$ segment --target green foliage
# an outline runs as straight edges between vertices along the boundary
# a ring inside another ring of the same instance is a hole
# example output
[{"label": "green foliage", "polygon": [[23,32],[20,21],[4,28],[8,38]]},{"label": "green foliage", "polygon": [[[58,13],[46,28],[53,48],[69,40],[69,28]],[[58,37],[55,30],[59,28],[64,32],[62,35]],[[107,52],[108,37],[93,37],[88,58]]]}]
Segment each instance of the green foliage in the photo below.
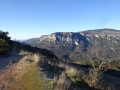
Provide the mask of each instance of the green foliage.
[{"label": "green foliage", "polygon": [[0,39],[0,54],[2,55],[7,54],[10,49],[9,45],[8,44],[5,39]]},{"label": "green foliage", "polygon": [[7,55],[10,50],[11,50],[13,46],[13,42],[9,39],[11,38],[7,36],[8,34],[8,32],[2,32],[1,30],[0,35],[0,55]]},{"label": "green foliage", "polygon": [[7,32],[4,32],[0,33],[0,39],[4,39],[9,43],[11,43],[11,39],[10,41],[11,38],[6,35],[10,34]]},{"label": "green foliage", "polygon": [[77,62],[73,62],[81,65],[92,65],[91,61],[86,59],[87,60],[81,60]]}]

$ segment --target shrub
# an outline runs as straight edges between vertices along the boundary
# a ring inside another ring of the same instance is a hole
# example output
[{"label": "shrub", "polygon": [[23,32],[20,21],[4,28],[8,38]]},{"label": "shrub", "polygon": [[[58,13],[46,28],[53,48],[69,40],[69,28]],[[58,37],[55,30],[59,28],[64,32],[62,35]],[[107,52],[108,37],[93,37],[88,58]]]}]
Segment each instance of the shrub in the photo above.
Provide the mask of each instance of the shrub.
[{"label": "shrub", "polygon": [[11,49],[10,48],[8,44],[5,39],[0,39],[0,55],[5,55],[9,53],[7,52]]}]

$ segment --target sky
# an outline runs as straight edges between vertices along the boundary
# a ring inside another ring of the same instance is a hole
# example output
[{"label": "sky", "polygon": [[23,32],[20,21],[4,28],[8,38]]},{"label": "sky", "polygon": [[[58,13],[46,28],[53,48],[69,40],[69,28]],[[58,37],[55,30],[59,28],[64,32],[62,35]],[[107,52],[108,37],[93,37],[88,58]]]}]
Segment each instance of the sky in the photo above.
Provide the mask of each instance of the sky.
[{"label": "sky", "polygon": [[120,0],[0,0],[0,30],[4,31],[8,31],[10,36],[14,39],[20,40],[32,38],[39,37],[42,35],[47,35],[56,32],[76,32],[86,30],[98,29],[105,28],[117,29],[120,30]]}]

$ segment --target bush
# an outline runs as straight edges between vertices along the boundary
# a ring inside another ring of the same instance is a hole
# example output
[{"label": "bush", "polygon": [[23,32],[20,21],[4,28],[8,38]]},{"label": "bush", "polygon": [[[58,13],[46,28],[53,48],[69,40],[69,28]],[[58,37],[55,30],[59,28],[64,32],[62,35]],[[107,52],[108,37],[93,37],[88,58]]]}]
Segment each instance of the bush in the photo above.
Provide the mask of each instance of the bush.
[{"label": "bush", "polygon": [[8,44],[5,39],[0,39],[0,55],[5,55],[9,53],[7,52],[11,49],[10,48]]}]

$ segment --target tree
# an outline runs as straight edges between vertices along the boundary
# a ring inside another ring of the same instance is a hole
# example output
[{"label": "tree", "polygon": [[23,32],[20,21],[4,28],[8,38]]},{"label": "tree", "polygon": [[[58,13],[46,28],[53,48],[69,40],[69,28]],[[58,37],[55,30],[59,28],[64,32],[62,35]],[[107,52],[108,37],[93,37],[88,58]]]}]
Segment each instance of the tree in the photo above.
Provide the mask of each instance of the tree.
[{"label": "tree", "polygon": [[0,54],[3,55],[7,54],[10,49],[9,45],[8,44],[5,39],[0,39]]},{"label": "tree", "polygon": [[99,60],[97,60],[99,64],[97,65],[99,66],[96,66],[94,61],[95,60],[91,59],[92,67],[92,69],[90,69],[90,76],[92,80],[91,83],[91,85],[96,85],[99,80],[100,77],[101,79],[101,77],[105,71],[107,71],[109,68],[110,67],[109,62],[102,58]]}]

